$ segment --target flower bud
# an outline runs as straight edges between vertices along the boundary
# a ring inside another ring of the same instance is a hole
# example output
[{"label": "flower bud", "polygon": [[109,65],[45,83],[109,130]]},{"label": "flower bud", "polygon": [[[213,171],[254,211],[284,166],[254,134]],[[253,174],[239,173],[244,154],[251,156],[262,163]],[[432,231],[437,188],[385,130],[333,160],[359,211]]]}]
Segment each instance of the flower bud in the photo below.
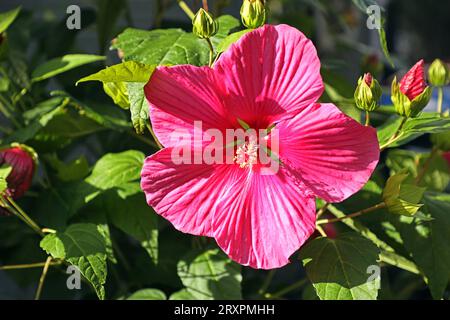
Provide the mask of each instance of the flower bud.
[{"label": "flower bud", "polygon": [[431,88],[427,86],[423,69],[424,61],[420,60],[402,79],[399,84],[396,77],[393,79],[392,86],[391,99],[398,114],[404,117],[417,117],[430,101],[432,92]]},{"label": "flower bud", "polygon": [[450,71],[447,65],[439,59],[435,59],[429,68],[428,73],[429,80],[432,85],[436,87],[440,87],[448,85],[450,82]]},{"label": "flower bud", "polygon": [[196,13],[192,21],[193,25],[193,33],[200,38],[205,39],[209,39],[217,33],[218,29],[218,23],[213,17],[213,16],[202,8]]},{"label": "flower bud", "polygon": [[266,10],[264,0],[244,0],[240,10],[241,18],[242,22],[244,26],[250,29],[254,29],[263,26],[266,20]]},{"label": "flower bud", "polygon": [[382,93],[381,87],[376,79],[374,79],[370,73],[366,73],[363,77],[360,77],[358,81],[358,85],[354,94],[355,104],[356,102],[357,107],[363,110],[368,111],[374,111],[379,105],[379,101],[381,97]]},{"label": "flower bud", "polygon": [[10,166],[11,170],[6,179],[7,184],[6,195],[10,196],[14,199],[18,199],[24,195],[26,191],[30,188],[33,176],[35,171],[37,158],[36,154],[33,149],[27,146],[16,144],[12,144],[11,147],[0,150],[0,167],[6,166]]},{"label": "flower bud", "polygon": [[435,147],[442,151],[446,151],[444,152],[450,151],[450,131],[445,131],[447,132],[443,132],[432,134],[431,135],[431,141]]},{"label": "flower bud", "polygon": [[423,205],[419,203],[421,200],[426,189],[418,187],[413,184],[409,184],[406,180],[408,177],[408,173],[401,172],[390,177],[387,181],[382,196],[389,212],[393,214],[409,216],[415,215]]}]

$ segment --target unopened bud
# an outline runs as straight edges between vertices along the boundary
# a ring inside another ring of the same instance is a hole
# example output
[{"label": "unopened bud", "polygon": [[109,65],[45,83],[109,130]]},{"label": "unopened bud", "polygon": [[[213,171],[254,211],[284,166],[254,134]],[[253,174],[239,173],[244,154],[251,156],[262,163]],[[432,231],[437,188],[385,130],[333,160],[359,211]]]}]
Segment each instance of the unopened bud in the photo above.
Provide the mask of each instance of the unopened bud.
[{"label": "unopened bud", "polygon": [[240,11],[242,22],[244,26],[250,29],[254,29],[263,26],[266,20],[266,10],[265,5],[263,0],[244,0]]},{"label": "unopened bud", "polygon": [[368,111],[374,111],[379,105],[379,101],[381,97],[382,93],[381,87],[376,79],[374,79],[370,73],[366,73],[365,75],[358,80],[358,85],[355,92],[354,97],[357,107],[363,110]]},{"label": "unopened bud", "polygon": [[218,30],[218,23],[213,17],[213,16],[202,8],[196,13],[192,21],[193,25],[193,33],[200,38],[205,39],[210,38],[216,34]]},{"label": "unopened bud", "polygon": [[428,72],[429,80],[432,85],[436,87],[440,87],[448,85],[450,82],[450,71],[448,65],[443,62],[439,59],[435,59],[429,68]]}]

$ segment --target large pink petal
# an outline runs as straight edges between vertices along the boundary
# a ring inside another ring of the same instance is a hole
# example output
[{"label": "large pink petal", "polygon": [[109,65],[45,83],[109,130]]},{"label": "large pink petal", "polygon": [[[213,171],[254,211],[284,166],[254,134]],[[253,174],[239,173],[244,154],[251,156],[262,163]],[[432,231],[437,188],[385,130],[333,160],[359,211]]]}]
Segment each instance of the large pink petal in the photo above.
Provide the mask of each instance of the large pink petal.
[{"label": "large pink petal", "polygon": [[226,186],[227,180],[223,178],[227,165],[187,164],[175,164],[172,159],[172,148],[166,148],[151,156],[146,159],[141,174],[141,188],[145,193],[148,204],[154,208],[156,212],[171,222],[180,231],[196,235],[212,236],[212,211],[218,199],[218,195]]},{"label": "large pink petal", "polygon": [[295,28],[285,25],[266,25],[245,35],[220,57],[214,68],[217,72],[226,93],[227,106],[234,116],[242,119],[255,126],[276,121],[282,117],[287,117],[299,110],[317,101],[323,92],[323,84],[320,72],[320,62],[315,48],[311,41]]},{"label": "large pink petal", "polygon": [[261,175],[233,166],[227,176],[229,188],[223,191],[221,199],[216,208],[213,220],[214,236],[219,246],[236,262],[256,268],[269,269],[281,267],[289,262],[289,258],[309,237],[315,229],[315,201],[313,196],[308,195],[304,192],[306,188],[283,170],[279,171],[277,175]]},{"label": "large pink petal", "polygon": [[203,131],[210,128],[225,129],[231,127],[228,121],[219,91],[216,87],[216,80],[213,69],[206,67],[198,67],[187,65],[167,67],[158,67],[144,88],[146,97],[150,105],[150,116],[154,132],[161,143],[166,147],[174,145],[170,138],[170,134],[175,130],[186,130],[192,133],[194,126],[194,121],[202,121]]},{"label": "large pink petal", "polygon": [[281,122],[277,126],[280,137],[280,154],[282,162],[288,167],[319,197],[330,202],[338,202],[342,201],[361,189],[369,179],[379,160],[379,146],[375,129],[371,127],[365,127],[345,115],[335,106],[331,104],[314,104],[307,108],[291,119]]}]

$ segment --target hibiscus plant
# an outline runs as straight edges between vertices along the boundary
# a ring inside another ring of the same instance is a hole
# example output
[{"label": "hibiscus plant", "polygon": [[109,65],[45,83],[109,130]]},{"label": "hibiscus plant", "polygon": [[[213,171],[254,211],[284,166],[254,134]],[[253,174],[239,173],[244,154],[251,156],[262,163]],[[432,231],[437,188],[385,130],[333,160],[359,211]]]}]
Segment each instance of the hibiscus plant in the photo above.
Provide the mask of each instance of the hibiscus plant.
[{"label": "hibiscus plant", "polygon": [[[450,274],[450,205],[449,184],[450,119],[442,96],[450,80],[448,65],[437,59],[428,68],[423,59],[405,69],[395,68],[396,59],[389,55],[382,18],[376,32],[381,44],[379,56],[368,58],[359,79],[341,93],[344,81],[322,56],[309,32],[276,21],[264,0],[243,0],[239,17],[214,14],[222,7],[210,8],[207,1],[188,3],[176,0],[175,6],[187,22],[182,28],[126,29],[116,31],[112,26],[118,15],[128,10],[124,1],[99,1],[97,24],[102,54],[110,41],[109,56],[71,53],[77,31],[65,29],[65,23],[44,25],[32,30],[33,16],[19,8],[0,13],[0,287],[6,287],[6,298],[29,298],[24,287],[32,288],[34,298],[103,299],[286,299],[359,300],[424,298],[448,299]],[[381,60],[394,71],[391,77],[380,78]],[[365,15],[369,1],[348,1]],[[437,109],[428,111],[433,91],[437,93]],[[86,10],[86,25],[96,20]],[[36,37],[36,30],[48,30],[44,36]],[[162,25],[157,14],[156,27]]]}]

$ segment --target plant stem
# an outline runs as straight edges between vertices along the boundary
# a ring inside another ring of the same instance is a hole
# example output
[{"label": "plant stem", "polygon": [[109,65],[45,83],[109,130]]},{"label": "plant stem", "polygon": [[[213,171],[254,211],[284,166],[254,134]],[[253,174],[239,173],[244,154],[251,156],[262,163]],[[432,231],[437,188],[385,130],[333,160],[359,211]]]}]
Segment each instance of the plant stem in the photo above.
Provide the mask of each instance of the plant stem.
[{"label": "plant stem", "polygon": [[180,7],[187,15],[191,20],[193,19],[195,15],[189,7],[185,2],[186,1],[178,0],[178,4]]},{"label": "plant stem", "polygon": [[[12,265],[0,266],[0,270],[13,270],[24,269],[35,268],[44,267],[46,263],[47,262],[41,262],[37,263],[24,264],[16,265]],[[51,265],[59,265],[62,263],[59,261],[54,261],[49,264]]]},{"label": "plant stem", "polygon": [[307,282],[308,281],[306,278],[292,284],[281,290],[273,294],[266,294],[265,297],[266,298],[270,299],[279,298],[290,292],[300,288],[304,286]]},{"label": "plant stem", "polygon": [[43,271],[40,278],[39,283],[35,296],[35,300],[39,300],[42,292],[43,287],[48,271],[50,265],[52,261],[52,257],[50,255],[47,259],[43,268]]},{"label": "plant stem", "polygon": [[158,144],[150,140],[144,136],[138,134],[133,131],[127,131],[128,134],[133,137],[141,141],[146,144],[155,148],[159,148]]},{"label": "plant stem", "polygon": [[[320,225],[316,224],[316,230],[320,233],[322,237],[327,237],[327,235],[323,228]],[[320,219],[319,221],[321,221]]]},{"label": "plant stem", "polygon": [[214,48],[210,39],[208,38],[205,39],[208,44],[210,50],[209,61],[209,67],[212,67],[213,65],[215,53]]},{"label": "plant stem", "polygon": [[208,12],[209,12],[209,9],[207,0],[202,0],[203,9]]},{"label": "plant stem", "polygon": [[16,202],[10,197],[9,197],[4,198],[6,205],[7,205],[12,213],[13,213],[17,216],[24,222],[37,233],[41,236],[44,237],[45,235],[37,224],[37,223],[32,220]]},{"label": "plant stem", "polygon": [[156,144],[159,149],[163,149],[163,147],[156,136],[153,129],[149,123],[146,123],[146,126],[153,138]]},{"label": "plant stem", "polygon": [[393,135],[388,141],[389,142],[385,143],[382,147],[381,145],[380,148],[381,151],[385,149],[399,137],[401,131],[406,123],[408,119],[407,117],[403,117],[402,121],[400,125],[397,129],[395,133]]},{"label": "plant stem", "polygon": [[326,203],[317,213],[316,217],[318,218],[324,214],[328,209],[328,207],[330,204],[331,203]]},{"label": "plant stem", "polygon": [[370,115],[369,111],[366,111],[365,114],[366,114],[365,121],[365,126],[370,126]]},{"label": "plant stem", "polygon": [[274,275],[276,271],[275,269],[271,270],[270,270],[267,276],[258,292],[261,296],[263,296],[265,295],[267,290],[269,287]]},{"label": "plant stem", "polygon": [[439,87],[438,88],[438,99],[437,112],[440,114],[442,114],[443,96],[443,87],[441,86]]},{"label": "plant stem", "polygon": [[429,156],[425,162],[421,170],[416,178],[415,183],[416,181],[416,185],[419,185],[422,181],[432,162],[434,158],[438,152],[438,148],[434,147],[433,147]]},{"label": "plant stem", "polygon": [[339,218],[329,219],[318,220],[316,223],[317,226],[324,224],[339,222],[343,220],[360,216],[377,210],[386,207],[386,204],[383,202],[376,205],[359,211]]}]

